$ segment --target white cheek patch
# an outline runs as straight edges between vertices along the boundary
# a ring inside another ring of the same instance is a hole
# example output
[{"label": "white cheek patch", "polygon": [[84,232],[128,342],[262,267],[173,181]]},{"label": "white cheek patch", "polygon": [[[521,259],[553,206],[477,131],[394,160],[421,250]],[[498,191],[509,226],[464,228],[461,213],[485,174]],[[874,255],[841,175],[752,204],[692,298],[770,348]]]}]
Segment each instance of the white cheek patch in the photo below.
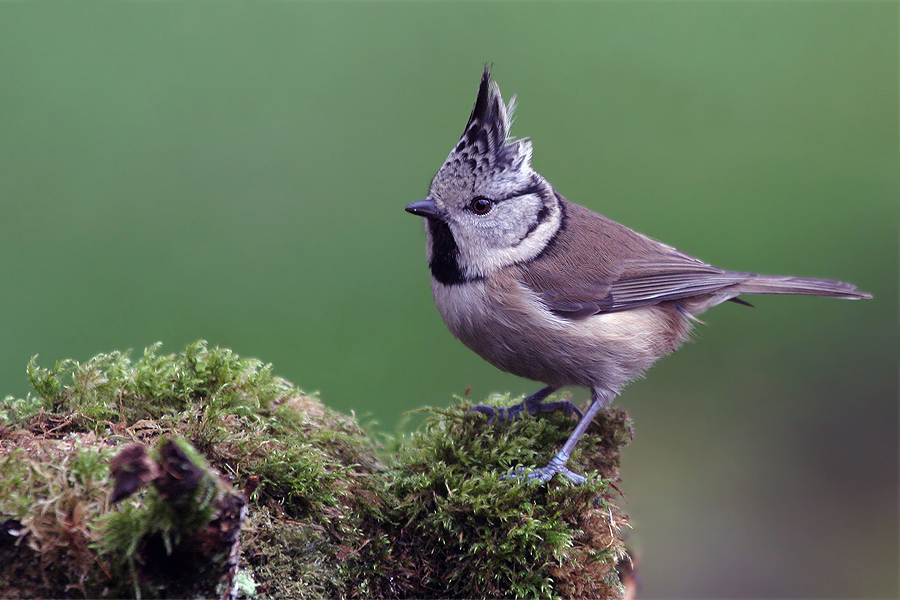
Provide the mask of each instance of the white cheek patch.
[{"label": "white cheek patch", "polygon": [[534,193],[503,203],[507,205],[499,208],[504,211],[499,220],[500,235],[495,246],[500,249],[506,249],[527,240],[530,228],[537,224],[538,215],[543,205],[542,199]]},{"label": "white cheek patch", "polygon": [[547,219],[516,245],[503,249],[495,250],[496,255],[495,262],[502,267],[521,262],[527,261],[537,256],[549,243],[559,229],[560,221],[557,208],[556,214]]},{"label": "white cheek patch", "polygon": [[[471,277],[482,277],[510,265],[531,260],[541,253],[559,229],[561,220],[560,207],[555,201],[550,208],[550,212],[536,228],[528,232],[528,221],[514,211],[503,216],[513,225],[508,230],[495,223],[492,227],[477,230],[474,235],[468,235],[465,243],[459,243],[460,264]],[[534,213],[534,206],[526,202],[526,208]],[[454,230],[454,236],[462,233]]]}]

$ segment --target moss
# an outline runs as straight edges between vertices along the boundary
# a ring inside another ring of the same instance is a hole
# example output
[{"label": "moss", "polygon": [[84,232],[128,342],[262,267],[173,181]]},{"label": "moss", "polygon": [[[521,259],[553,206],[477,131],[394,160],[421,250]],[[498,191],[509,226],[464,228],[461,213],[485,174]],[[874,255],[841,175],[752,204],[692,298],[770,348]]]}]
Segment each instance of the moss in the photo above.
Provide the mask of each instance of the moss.
[{"label": "moss", "polygon": [[[69,595],[76,592],[88,597],[95,593],[90,583],[105,576],[92,547],[92,523],[107,509],[106,461],[112,453],[92,434],[69,436],[63,439],[45,439],[13,434],[0,439],[0,478],[4,483],[0,488],[0,522],[6,523],[4,540],[0,544],[0,598],[39,596],[42,589],[54,589]],[[21,560],[10,560],[17,555]]]},{"label": "moss", "polygon": [[[159,343],[132,361],[129,351],[101,354],[82,364],[68,359],[46,369],[33,358],[26,370],[35,394],[0,401],[0,476],[7,484],[0,489],[0,597],[79,596],[199,597],[237,595],[256,598],[385,597],[622,597],[623,591],[614,567],[625,555],[618,533],[626,521],[614,503],[620,449],[631,439],[630,423],[620,410],[597,417],[569,464],[589,477],[587,485],[575,486],[560,478],[538,486],[503,478],[517,467],[544,465],[570,432],[575,422],[561,415],[527,417],[509,424],[488,425],[481,415],[465,416],[470,404],[462,399],[449,409],[424,409],[425,421],[416,431],[395,441],[391,454],[378,447],[353,419],[325,408],[317,399],[274,375],[271,366],[197,341],[178,354],[158,354]],[[205,551],[210,567],[192,566],[188,583],[179,579],[179,569]],[[228,550],[240,540],[240,569]],[[166,485],[164,475],[175,470],[183,475]],[[498,396],[488,402],[510,404],[516,400]]]},{"label": "moss", "polygon": [[[619,450],[631,437],[630,426],[623,412],[614,411],[599,417],[590,432],[614,443],[574,454],[571,464],[592,467],[587,485],[575,486],[559,478],[549,485],[531,485],[524,479],[508,479],[516,466],[544,464],[567,436],[574,422],[563,416],[527,417],[509,424],[487,425],[483,417],[465,415],[472,404],[464,401],[448,409],[428,409],[426,422],[403,442],[386,486],[393,544],[388,549],[392,561],[400,565],[403,576],[382,581],[377,594],[405,597],[619,597],[622,591],[613,566],[624,556],[624,548],[617,535],[625,519],[612,502]],[[500,396],[489,399],[490,404],[510,405],[513,401]]]},{"label": "moss", "polygon": [[[228,508],[240,510],[246,503],[243,497],[235,493],[191,446],[181,439],[162,439],[150,459],[141,445],[129,446],[119,453],[110,468],[118,490],[123,479],[131,481],[137,475],[139,485],[129,485],[127,493],[113,494],[114,499],[126,498],[148,483],[153,484],[146,492],[117,510],[98,519],[95,546],[110,566],[112,580],[123,583],[113,593],[132,591],[137,598],[144,594],[188,597],[207,594],[210,590],[202,582],[218,582],[231,576],[228,560],[233,542],[230,535],[240,529],[240,514],[235,521]],[[151,476],[141,477],[145,469],[123,469],[119,463],[123,456],[134,464],[150,466],[146,470]],[[211,535],[203,529],[215,521],[219,521],[212,534],[224,532],[224,536]]]}]

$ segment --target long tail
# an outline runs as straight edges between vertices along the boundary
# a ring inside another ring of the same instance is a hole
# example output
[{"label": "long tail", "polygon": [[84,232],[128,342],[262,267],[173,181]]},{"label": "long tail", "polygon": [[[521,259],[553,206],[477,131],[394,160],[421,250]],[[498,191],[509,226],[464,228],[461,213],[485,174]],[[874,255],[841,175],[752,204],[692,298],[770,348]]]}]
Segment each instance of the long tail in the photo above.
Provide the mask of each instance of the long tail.
[{"label": "long tail", "polygon": [[856,291],[856,286],[848,283],[833,280],[762,275],[753,275],[752,277],[742,282],[733,288],[741,294],[784,294],[820,296],[847,299],[872,299],[871,294]]}]

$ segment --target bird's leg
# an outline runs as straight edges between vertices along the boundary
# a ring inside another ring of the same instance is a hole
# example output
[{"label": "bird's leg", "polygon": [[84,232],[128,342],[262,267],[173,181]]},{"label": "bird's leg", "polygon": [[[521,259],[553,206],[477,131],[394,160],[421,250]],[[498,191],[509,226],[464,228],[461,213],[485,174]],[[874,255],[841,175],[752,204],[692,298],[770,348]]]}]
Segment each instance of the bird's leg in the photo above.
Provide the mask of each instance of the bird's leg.
[{"label": "bird's leg", "polygon": [[503,407],[483,405],[478,405],[469,410],[467,414],[478,412],[488,416],[488,424],[498,418],[502,421],[518,420],[524,408],[530,415],[561,410],[568,416],[578,415],[583,416],[582,412],[576,405],[569,401],[557,401],[544,404],[543,400],[559,388],[554,386],[548,386],[523,399],[523,401],[510,407]]},{"label": "bird's leg", "polygon": [[[566,465],[572,451],[586,430],[597,413],[611,402],[615,396],[613,392],[606,390],[594,388],[592,392],[592,402],[587,411],[583,416],[557,455],[544,467],[536,469],[527,476],[531,483],[541,483],[549,481],[555,474],[559,473],[574,483],[579,484],[586,482],[586,478],[569,470]],[[506,476],[510,478],[517,478],[521,474]]]}]

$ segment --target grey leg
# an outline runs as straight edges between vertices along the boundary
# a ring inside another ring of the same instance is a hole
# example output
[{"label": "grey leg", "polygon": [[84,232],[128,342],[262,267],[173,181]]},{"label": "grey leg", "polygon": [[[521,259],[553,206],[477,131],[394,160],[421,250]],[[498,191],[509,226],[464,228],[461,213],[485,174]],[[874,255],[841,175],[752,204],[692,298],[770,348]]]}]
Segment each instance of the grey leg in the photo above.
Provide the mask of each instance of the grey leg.
[{"label": "grey leg", "polygon": [[[550,480],[557,472],[576,484],[581,484],[585,482],[586,478],[569,470],[566,465],[572,451],[590,424],[592,420],[601,409],[610,404],[615,396],[613,392],[594,388],[592,392],[592,403],[575,428],[557,455],[544,467],[534,470],[527,476],[531,483],[542,483]],[[509,478],[519,478],[519,474],[509,476]]]},{"label": "grey leg", "polygon": [[500,421],[509,421],[519,419],[524,408],[530,415],[561,410],[568,416],[577,415],[582,418],[582,411],[570,401],[557,401],[544,404],[543,400],[559,388],[552,386],[548,386],[527,397],[521,402],[507,408],[487,405],[478,405],[469,410],[467,414],[475,412],[487,415],[489,424],[499,417]]}]

